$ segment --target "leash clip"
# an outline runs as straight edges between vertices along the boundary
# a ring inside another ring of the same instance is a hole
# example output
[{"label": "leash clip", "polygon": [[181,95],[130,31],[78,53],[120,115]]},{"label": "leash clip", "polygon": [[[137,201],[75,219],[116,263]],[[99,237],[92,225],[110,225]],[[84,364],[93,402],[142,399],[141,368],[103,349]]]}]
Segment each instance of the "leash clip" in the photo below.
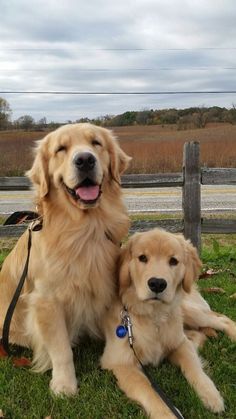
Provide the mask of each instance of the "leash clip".
[{"label": "leash clip", "polygon": [[132,348],[134,340],[132,328],[132,324],[131,319],[129,315],[128,311],[124,306],[124,308],[121,312],[121,316],[122,324],[124,325],[128,332],[128,338],[129,344]]}]

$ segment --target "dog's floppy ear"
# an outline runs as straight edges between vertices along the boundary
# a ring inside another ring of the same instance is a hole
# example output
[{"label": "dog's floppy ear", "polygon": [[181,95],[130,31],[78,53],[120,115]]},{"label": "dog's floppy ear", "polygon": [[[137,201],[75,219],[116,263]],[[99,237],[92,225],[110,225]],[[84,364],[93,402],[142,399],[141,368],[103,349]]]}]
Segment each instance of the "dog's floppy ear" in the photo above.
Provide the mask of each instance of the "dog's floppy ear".
[{"label": "dog's floppy ear", "polygon": [[131,238],[128,243],[121,249],[121,254],[120,254],[118,266],[119,266],[119,294],[122,295],[129,286],[131,282],[131,280],[129,268],[129,263],[131,259]]},{"label": "dog's floppy ear", "polygon": [[110,168],[111,174],[113,179],[119,183],[120,183],[120,175],[127,169],[129,164],[132,159],[132,158],[127,155],[120,147],[114,136],[111,133],[109,134],[110,138],[109,144],[110,162]]},{"label": "dog's floppy ear", "polygon": [[197,280],[199,276],[200,270],[202,266],[201,260],[200,259],[198,255],[197,249],[192,245],[190,241],[186,240],[185,241],[185,268],[186,266],[185,275],[183,281],[183,288],[186,292],[190,293],[193,282]]},{"label": "dog's floppy ear", "polygon": [[48,194],[49,190],[49,184],[48,165],[48,161],[46,157],[47,141],[48,136],[41,140],[39,141],[36,150],[36,156],[31,169],[30,170],[26,172],[26,176],[28,176],[33,184],[35,185],[39,195],[39,198],[43,198]]}]

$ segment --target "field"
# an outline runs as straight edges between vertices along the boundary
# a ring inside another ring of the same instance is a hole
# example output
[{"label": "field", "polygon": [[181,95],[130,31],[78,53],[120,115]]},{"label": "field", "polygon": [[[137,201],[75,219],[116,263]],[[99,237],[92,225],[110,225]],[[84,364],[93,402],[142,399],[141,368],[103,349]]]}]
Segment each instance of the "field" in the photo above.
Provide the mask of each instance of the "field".
[{"label": "field", "polygon": [[[50,373],[36,374],[26,369],[13,367],[11,360],[0,359],[0,411],[2,410],[5,419],[36,419],[49,417],[51,419],[145,419],[144,413],[136,404],[128,401],[121,391],[117,388],[115,380],[110,373],[103,371],[99,368],[99,359],[103,349],[103,343],[84,339],[79,348],[75,348],[74,355],[77,375],[79,379],[80,389],[78,396],[71,398],[56,398],[51,395],[48,389],[50,378]],[[231,296],[235,291],[236,265],[236,236],[232,234],[230,244],[227,244],[226,236],[209,236],[202,238],[204,243],[202,256],[205,268],[222,269],[219,273],[209,279],[200,279],[199,284],[204,296],[209,302],[214,310],[222,312],[236,320],[235,307],[235,301]],[[225,400],[227,410],[217,418],[234,419],[236,402],[235,385],[236,370],[235,357],[236,343],[232,343],[227,337],[220,333],[218,338],[209,339],[201,352],[202,357],[207,360],[206,370],[216,383]],[[185,418],[192,419],[214,419],[216,416],[205,409],[178,369],[165,362],[158,369],[149,367],[149,373],[159,384],[181,411]],[[219,287],[225,289],[223,294],[210,293],[203,290],[210,287]],[[2,261],[14,243],[5,241],[4,252],[0,254]],[[25,354],[30,356],[29,351]]]},{"label": "field", "polygon": [[[174,172],[181,171],[182,165],[183,144],[187,141],[199,141],[201,145],[201,165],[212,167],[234,167],[236,164],[236,125],[224,124],[209,124],[206,128],[198,129],[180,130],[174,125],[135,126],[119,127],[113,129],[114,133],[119,137],[122,148],[133,158],[129,171],[131,173],[143,173]],[[42,132],[24,132],[11,131],[7,132],[0,132],[0,176],[14,176],[23,175],[25,171],[31,166],[32,160],[32,148],[35,140],[42,138],[46,134]]]}]

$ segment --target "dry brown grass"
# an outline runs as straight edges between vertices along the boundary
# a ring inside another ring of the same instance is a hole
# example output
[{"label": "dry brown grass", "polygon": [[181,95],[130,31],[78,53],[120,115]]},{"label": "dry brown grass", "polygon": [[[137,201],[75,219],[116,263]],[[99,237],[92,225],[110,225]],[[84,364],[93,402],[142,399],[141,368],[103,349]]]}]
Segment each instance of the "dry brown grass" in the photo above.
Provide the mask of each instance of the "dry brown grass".
[{"label": "dry brown grass", "polygon": [[32,163],[33,157],[32,149],[35,141],[43,137],[45,133],[39,132],[34,132],[12,131],[7,131],[3,132],[0,132],[0,176],[18,176],[23,175],[26,170],[29,169]]},{"label": "dry brown grass", "polygon": [[135,173],[176,172],[182,170],[183,146],[186,141],[199,141],[201,153],[201,164],[210,167],[236,167],[236,126],[228,124],[212,124],[203,129],[192,129],[181,131],[177,130],[175,126],[143,126],[115,128],[114,131],[120,139],[122,147],[129,155],[133,157],[133,161],[129,171]]},{"label": "dry brown grass", "polygon": [[[211,124],[203,129],[192,129],[180,131],[174,125],[168,126],[140,126],[118,127],[113,129],[114,133],[120,138],[120,142],[122,147],[133,159],[129,172],[138,173],[173,172],[181,171],[182,163],[183,146],[186,141],[199,141],[201,146],[201,164],[210,167],[236,167],[236,126],[228,124]],[[42,138],[45,133],[39,132],[0,132],[0,176],[5,176],[22,175],[31,166],[32,160],[32,154],[31,150],[35,140]]]}]

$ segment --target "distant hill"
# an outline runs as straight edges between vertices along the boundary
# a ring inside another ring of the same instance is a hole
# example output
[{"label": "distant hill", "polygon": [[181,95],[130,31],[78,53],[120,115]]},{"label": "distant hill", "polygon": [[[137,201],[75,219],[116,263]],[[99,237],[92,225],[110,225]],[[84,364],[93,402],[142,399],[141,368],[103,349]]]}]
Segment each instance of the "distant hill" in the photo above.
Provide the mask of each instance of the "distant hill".
[{"label": "distant hill", "polygon": [[[88,122],[107,127],[116,127],[142,125],[157,125],[162,126],[171,125],[175,125],[178,130],[183,130],[195,128],[203,128],[210,123],[225,123],[236,124],[236,106],[232,105],[230,109],[216,106],[210,107],[193,107],[182,109],[171,108],[169,109],[154,109],[138,111],[127,111],[118,115],[105,115],[95,119],[85,118],[78,118],[74,121],[70,120],[66,123],[83,122]],[[48,122],[45,116],[36,122],[31,115],[24,115],[13,121],[11,119],[11,111],[10,106],[6,100],[0,98],[0,130],[6,130],[43,131],[52,130],[63,124],[56,121]]]},{"label": "distant hill", "polygon": [[115,116],[109,115],[96,119],[83,118],[78,120],[78,122],[91,122],[108,127],[130,126],[137,125],[171,125],[169,124],[177,125],[177,129],[204,128],[209,123],[227,123],[236,124],[236,107],[234,106],[229,109],[216,106],[212,107],[194,107],[183,109],[174,109],[176,108],[157,110],[129,111]]}]

